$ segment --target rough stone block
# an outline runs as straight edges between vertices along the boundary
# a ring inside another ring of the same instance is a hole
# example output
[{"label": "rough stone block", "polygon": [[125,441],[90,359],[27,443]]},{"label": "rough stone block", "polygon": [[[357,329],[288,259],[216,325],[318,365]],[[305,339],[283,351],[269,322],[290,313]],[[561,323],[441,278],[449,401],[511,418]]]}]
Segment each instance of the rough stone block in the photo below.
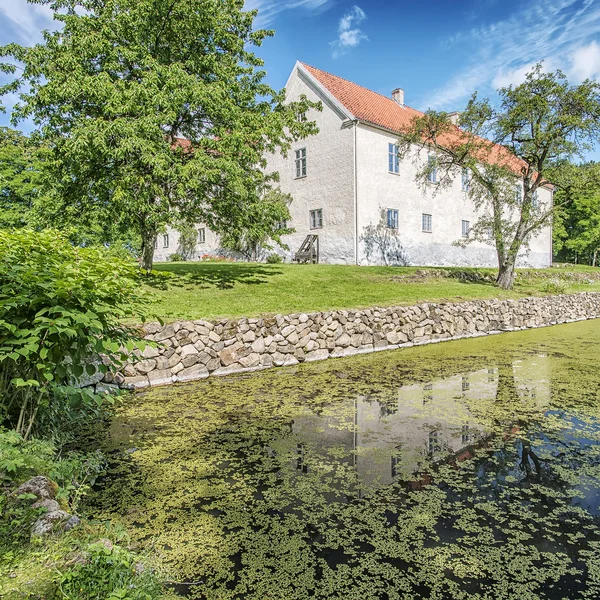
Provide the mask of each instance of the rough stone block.
[{"label": "rough stone block", "polygon": [[206,378],[210,374],[206,366],[199,364],[195,365],[187,368],[182,369],[177,375],[177,379],[182,382]]},{"label": "rough stone block", "polygon": [[148,375],[148,379],[151,386],[156,386],[165,385],[173,382],[174,380],[170,369],[166,369],[164,370],[157,370],[151,371]]}]

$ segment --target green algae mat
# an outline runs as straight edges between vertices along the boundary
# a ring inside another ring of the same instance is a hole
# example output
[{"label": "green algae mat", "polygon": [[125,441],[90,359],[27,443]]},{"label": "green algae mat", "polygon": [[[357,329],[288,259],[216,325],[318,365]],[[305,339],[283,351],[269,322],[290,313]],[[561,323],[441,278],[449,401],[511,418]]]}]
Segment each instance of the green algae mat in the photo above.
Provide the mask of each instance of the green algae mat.
[{"label": "green algae mat", "polygon": [[103,439],[111,460],[110,470],[87,501],[86,510],[93,517],[125,524],[141,547],[155,555],[177,593],[206,600],[401,599],[590,599],[600,597],[600,320],[550,328],[434,345],[156,389],[130,397],[118,411]]}]

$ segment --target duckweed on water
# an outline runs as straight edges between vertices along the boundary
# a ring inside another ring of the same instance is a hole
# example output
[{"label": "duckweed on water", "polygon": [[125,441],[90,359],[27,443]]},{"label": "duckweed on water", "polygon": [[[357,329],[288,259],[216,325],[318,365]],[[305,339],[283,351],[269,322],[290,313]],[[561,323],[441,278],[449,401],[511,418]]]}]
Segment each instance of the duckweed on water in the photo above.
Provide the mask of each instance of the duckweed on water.
[{"label": "duckweed on water", "polygon": [[302,366],[154,390],[136,396],[121,409],[107,433],[105,445],[114,458],[111,471],[87,503],[89,514],[122,522],[142,546],[154,553],[171,574],[176,590],[193,598],[213,600],[396,599],[583,599],[600,597],[600,417],[598,356],[600,348],[600,321],[596,321]]}]

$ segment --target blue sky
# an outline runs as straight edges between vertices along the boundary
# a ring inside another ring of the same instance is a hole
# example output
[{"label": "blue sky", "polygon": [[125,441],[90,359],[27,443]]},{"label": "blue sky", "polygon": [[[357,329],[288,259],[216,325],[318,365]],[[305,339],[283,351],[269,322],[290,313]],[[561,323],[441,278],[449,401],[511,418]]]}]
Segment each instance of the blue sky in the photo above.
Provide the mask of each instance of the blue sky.
[{"label": "blue sky", "polygon": [[[378,0],[246,0],[246,8],[258,8],[257,26],[275,29],[276,34],[256,52],[264,59],[269,83],[276,88],[283,88],[296,59],[351,80],[386,95],[398,86],[404,88],[407,105],[423,110],[429,108],[460,111],[473,91],[493,98],[494,90],[503,85],[520,82],[529,68],[542,59],[548,69],[561,68],[574,84],[588,77],[600,80],[600,0],[422,0],[418,1]],[[0,4],[0,44],[8,42],[33,43],[39,40],[41,28],[51,27],[50,12],[46,7],[28,4],[25,0],[3,0]],[[0,124],[8,124],[8,115],[0,115]],[[12,99],[7,97],[6,105],[10,106]]]}]

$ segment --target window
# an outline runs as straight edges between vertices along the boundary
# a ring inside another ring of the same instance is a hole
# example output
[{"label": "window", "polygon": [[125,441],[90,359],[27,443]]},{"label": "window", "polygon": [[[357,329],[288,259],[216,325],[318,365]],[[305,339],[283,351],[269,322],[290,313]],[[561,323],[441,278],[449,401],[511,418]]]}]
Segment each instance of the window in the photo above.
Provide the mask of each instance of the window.
[{"label": "window", "polygon": [[461,187],[462,191],[468,192],[469,191],[470,181],[470,172],[468,168],[463,168],[462,173],[461,183]]},{"label": "window", "polygon": [[492,227],[486,227],[485,231],[486,233],[487,240],[493,240],[494,234],[493,236],[493,231]]},{"label": "window", "polygon": [[400,461],[399,457],[395,456],[391,456],[391,474],[392,478],[396,477],[399,473],[399,471],[398,466]]},{"label": "window", "polygon": [[422,214],[422,231],[431,233],[432,231],[432,215],[430,214],[424,214],[426,213]]},{"label": "window", "polygon": [[387,209],[387,227],[393,229],[398,229],[399,223],[399,211],[395,209]]},{"label": "window", "polygon": [[515,201],[518,206],[520,206],[521,205],[523,196],[522,187],[519,183],[516,187],[515,194]]},{"label": "window", "polygon": [[301,148],[303,149],[296,150],[295,153],[296,178],[301,178],[307,176],[306,149],[307,148]]},{"label": "window", "polygon": [[206,235],[205,228],[200,228],[198,231],[198,243],[200,244],[204,244],[206,240]]},{"label": "window", "polygon": [[432,431],[429,433],[428,444],[428,452],[431,456],[441,451],[441,444],[439,438],[438,431]]},{"label": "window", "polygon": [[156,237],[154,241],[154,249],[157,250],[158,248],[158,237]]},{"label": "window", "polygon": [[288,227],[287,221],[283,220],[282,221],[278,221],[275,225],[275,229],[278,231],[287,229]]},{"label": "window", "polygon": [[470,222],[467,220],[462,220],[462,237],[466,238],[469,236],[470,226]]},{"label": "window", "polygon": [[306,122],[307,120],[307,116],[306,112],[300,112],[296,113],[297,122]]},{"label": "window", "polygon": [[399,173],[399,165],[398,146],[389,142],[388,149],[388,168],[390,173]]},{"label": "window", "polygon": [[471,441],[471,437],[470,428],[468,424],[466,424],[462,426],[461,431],[461,441],[463,444],[467,444]]},{"label": "window", "polygon": [[437,158],[434,156],[428,156],[428,165],[429,169],[428,176],[428,181],[432,183],[437,183]]},{"label": "window", "polygon": [[164,234],[163,237],[163,248],[168,248],[169,246],[169,236],[168,234]]},{"label": "window", "polygon": [[532,207],[533,209],[537,209],[539,203],[538,196],[538,192],[537,190],[533,193],[532,200]]},{"label": "window", "polygon": [[323,218],[322,209],[310,210],[310,228],[312,229],[323,228]]}]

